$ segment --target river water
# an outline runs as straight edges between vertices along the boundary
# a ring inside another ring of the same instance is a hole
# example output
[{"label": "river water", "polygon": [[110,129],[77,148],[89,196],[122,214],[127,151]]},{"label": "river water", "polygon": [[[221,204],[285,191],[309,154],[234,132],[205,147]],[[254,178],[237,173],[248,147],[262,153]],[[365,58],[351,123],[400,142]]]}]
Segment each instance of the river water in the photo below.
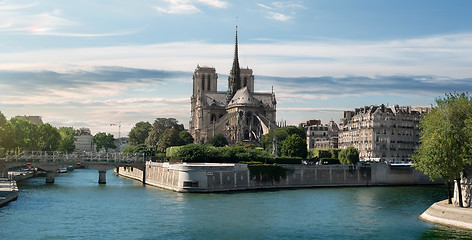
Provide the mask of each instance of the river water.
[{"label": "river water", "polygon": [[434,202],[444,199],[445,194],[444,189],[439,187],[372,187],[350,188],[323,188],[203,194],[189,194],[177,193],[149,186],[144,186],[139,182],[115,176],[112,171],[107,171],[107,185],[97,185],[98,171],[89,169],[78,169],[72,172],[57,175],[54,184],[45,184],[45,178],[34,178],[18,183],[20,190],[18,200],[0,209],[0,239],[452,239],[472,239],[472,232],[436,225],[418,220],[418,216]]}]

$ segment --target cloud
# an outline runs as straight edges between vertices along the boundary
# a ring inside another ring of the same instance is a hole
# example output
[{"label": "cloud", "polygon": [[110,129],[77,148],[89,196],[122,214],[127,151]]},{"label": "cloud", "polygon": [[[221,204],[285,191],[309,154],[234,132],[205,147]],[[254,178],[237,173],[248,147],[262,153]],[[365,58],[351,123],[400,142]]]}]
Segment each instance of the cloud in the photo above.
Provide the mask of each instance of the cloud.
[{"label": "cloud", "polygon": [[189,14],[201,12],[202,11],[195,6],[191,4],[189,4],[189,1],[183,0],[168,0],[166,1],[170,4],[166,7],[155,7],[155,8],[159,13],[172,14]]},{"label": "cloud", "polygon": [[386,94],[398,96],[422,96],[441,95],[448,92],[472,91],[472,78],[447,78],[435,76],[407,75],[395,75],[391,76],[378,76],[374,77],[358,76],[336,77],[312,77],[286,78],[262,76],[258,78],[266,84],[272,84],[276,86],[277,93],[278,98],[282,98],[288,101],[298,101],[302,99],[308,100],[311,99],[331,99],[343,96],[357,96],[366,94],[371,95],[384,95]]},{"label": "cloud", "polygon": [[226,8],[228,5],[228,3],[224,1],[216,0],[165,0],[163,1],[167,3],[167,6],[165,7],[158,6],[154,7],[159,13],[170,14],[192,14],[201,12],[200,8],[197,7],[196,4],[201,4],[217,8]]},{"label": "cloud", "polygon": [[[118,67],[100,67],[90,71],[79,70],[62,73],[51,71],[0,71],[0,85],[4,90],[8,90],[8,94],[3,94],[0,98],[0,104],[23,104],[36,105],[57,103],[58,104],[68,104],[69,102],[84,99],[89,100],[97,97],[104,98],[111,98],[122,95],[127,92],[131,92],[136,93],[141,92],[143,95],[150,86],[157,89],[161,85],[172,79],[185,76],[190,78],[191,74],[184,74],[180,72],[174,72],[155,70],[126,68]],[[149,102],[152,98],[142,98],[141,100],[145,99]]]},{"label": "cloud", "polygon": [[[77,31],[78,32],[70,32],[70,29],[74,29],[79,27],[83,24],[75,20],[71,20],[63,16],[61,9],[55,8],[51,10],[43,10],[44,7],[38,1],[30,4],[18,5],[11,4],[7,1],[5,1],[0,4],[0,32],[3,32],[13,34],[25,34],[49,36],[80,37],[104,37],[128,35],[135,33],[140,30],[111,32],[89,33]],[[67,32],[63,30],[67,28]]]},{"label": "cloud", "polygon": [[[472,33],[457,34],[410,39],[374,42],[370,41],[347,41],[336,39],[305,41],[256,41],[252,43],[240,44],[240,66],[248,66],[254,69],[254,75],[267,75],[285,77],[324,76],[342,77],[347,75],[375,77],[381,75],[387,76],[406,75],[420,75],[443,76],[453,78],[469,78],[472,74],[472,57]],[[61,72],[76,68],[82,69],[95,66],[121,66],[129,68],[148,69],[158,68],[173,71],[192,71],[197,64],[215,67],[219,73],[227,74],[230,70],[233,53],[232,43],[224,44],[216,44],[198,41],[189,41],[147,45],[133,45],[87,48],[43,50],[20,52],[2,53],[0,60],[0,69],[9,70],[14,69],[18,70],[45,69]]]},{"label": "cloud", "polygon": [[290,16],[280,13],[274,12],[269,12],[268,14],[268,18],[280,21],[287,21],[291,19],[292,18],[294,17]]},{"label": "cloud", "polygon": [[226,1],[216,0],[197,0],[197,2],[205,4],[209,6],[215,7],[218,8],[225,8],[229,5],[228,4]]},{"label": "cloud", "polygon": [[[347,41],[336,39],[305,41],[256,41],[252,43],[240,44],[240,65],[252,67],[256,76],[265,75],[285,77],[322,76],[344,77],[348,75],[373,77],[381,75],[386,76],[406,75],[411,76],[429,75],[434,76],[443,76],[453,78],[469,78],[472,74],[472,57],[472,33],[457,34],[410,39],[374,42],[370,41]],[[2,53],[0,60],[0,69],[9,70],[40,70],[45,69],[61,72],[77,68],[82,69],[98,66],[121,66],[129,68],[148,69],[158,68],[173,71],[192,71],[197,64],[215,67],[219,73],[226,74],[230,71],[233,52],[232,43],[224,44],[216,44],[198,41],[189,41],[147,45],[132,45],[67,49],[40,50],[23,52]]]},{"label": "cloud", "polygon": [[8,4],[9,1],[2,1],[4,2],[0,2],[0,12],[10,11],[13,10],[17,10],[21,9],[30,8],[38,5],[40,3],[36,2],[28,4],[17,5],[13,4]]},{"label": "cloud", "polygon": [[279,21],[285,22],[290,20],[296,16],[297,10],[305,8],[301,1],[274,1],[269,4],[257,3],[256,4],[266,16],[266,18],[274,20]]},{"label": "cloud", "polygon": [[[10,117],[18,115],[41,115],[44,120],[58,126],[91,127],[94,132],[107,131],[118,135],[117,130],[107,126],[112,122],[122,121],[122,137],[126,134],[137,121],[151,121],[155,118],[161,116],[175,117],[183,123],[188,123],[191,88],[188,88],[192,76],[191,72],[167,71],[147,69],[139,69],[119,67],[99,67],[93,69],[62,72],[48,71],[10,71],[0,70],[0,87],[3,93],[0,97],[0,111]],[[184,77],[185,81],[177,80]]]}]

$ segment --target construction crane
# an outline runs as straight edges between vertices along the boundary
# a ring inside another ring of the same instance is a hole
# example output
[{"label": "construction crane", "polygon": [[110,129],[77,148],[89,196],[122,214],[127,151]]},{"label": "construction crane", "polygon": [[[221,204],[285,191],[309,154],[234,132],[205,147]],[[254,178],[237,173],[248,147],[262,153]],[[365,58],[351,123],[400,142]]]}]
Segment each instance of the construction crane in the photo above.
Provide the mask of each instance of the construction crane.
[{"label": "construction crane", "polygon": [[109,125],[112,126],[117,126],[117,124],[119,129],[118,138],[120,142],[121,140],[121,122],[120,120],[118,124],[113,123]]}]

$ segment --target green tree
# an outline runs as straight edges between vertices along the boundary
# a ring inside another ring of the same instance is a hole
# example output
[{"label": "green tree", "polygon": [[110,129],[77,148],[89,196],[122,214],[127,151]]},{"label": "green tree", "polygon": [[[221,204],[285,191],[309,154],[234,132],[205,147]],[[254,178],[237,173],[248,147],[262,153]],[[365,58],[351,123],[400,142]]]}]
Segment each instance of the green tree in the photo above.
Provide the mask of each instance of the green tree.
[{"label": "green tree", "polygon": [[283,129],[287,132],[288,136],[293,136],[291,135],[296,134],[302,138],[306,139],[306,132],[303,127],[289,126],[285,126],[287,127],[281,128]]},{"label": "green tree", "polygon": [[274,152],[273,151],[274,139],[275,137],[277,151],[275,155],[279,155],[282,147],[283,141],[289,136],[285,128],[276,128],[278,129],[273,129],[269,131],[270,132],[266,134],[261,137],[261,146],[270,153]]},{"label": "green tree", "polygon": [[431,111],[423,116],[420,122],[420,144],[412,158],[415,162],[415,167],[429,176],[431,180],[442,178],[446,184],[448,189],[448,203],[452,203],[451,184],[455,179],[458,185],[458,197],[461,208],[462,206],[462,199],[460,179],[463,172],[472,166],[472,137],[470,132],[472,120],[472,102],[471,97],[464,93],[460,94],[446,94],[446,98],[436,99],[436,106],[432,107]]},{"label": "green tree", "polygon": [[295,134],[299,136],[303,139],[306,139],[306,133],[302,127],[291,126],[288,126],[284,127],[270,130],[267,134],[263,135],[261,139],[261,146],[266,150],[271,153],[273,152],[274,139],[274,135],[275,137],[277,151],[276,155],[280,155],[282,146],[286,138]]},{"label": "green tree", "polygon": [[44,151],[54,151],[58,150],[61,138],[61,136],[58,130],[54,127],[49,124],[42,124],[38,127],[39,135],[39,147]]},{"label": "green tree", "polygon": [[7,120],[3,113],[1,111],[0,114],[0,127],[4,126],[7,122]]},{"label": "green tree", "polygon": [[58,130],[60,135],[59,150],[60,151],[66,153],[70,153],[74,151],[75,149],[75,132],[73,128],[71,127],[60,127]]},{"label": "green tree", "polygon": [[300,157],[304,159],[306,158],[307,154],[307,152],[306,139],[305,139],[301,137],[297,134],[293,134],[285,139],[282,146],[281,152],[283,156],[296,157]]},{"label": "green tree", "polygon": [[217,147],[222,147],[228,145],[228,142],[226,138],[223,134],[216,134],[216,135],[208,139],[207,143],[212,146]]},{"label": "green tree", "polygon": [[114,137],[111,133],[107,134],[103,132],[99,132],[101,133],[98,133],[94,136],[93,137],[92,141],[95,146],[97,152],[98,152],[103,148],[108,154],[108,149],[115,149],[117,148],[115,144],[114,143]]},{"label": "green tree", "polygon": [[11,128],[9,124],[5,124],[2,126],[0,126],[0,148],[3,149],[2,152],[5,153],[15,148],[15,146],[12,131],[11,133]]},{"label": "green tree", "polygon": [[12,118],[8,122],[11,132],[14,144],[14,147],[21,151],[25,150],[28,151],[36,150],[38,147],[38,127],[33,123],[29,121],[22,118]]},{"label": "green tree", "polygon": [[346,148],[341,150],[338,155],[338,158],[341,164],[351,165],[355,165],[359,160],[359,153],[357,149],[353,146],[350,146]]},{"label": "green tree", "polygon": [[145,154],[145,156],[152,156],[153,154],[153,150],[145,145],[146,144],[138,144],[140,145],[132,146],[134,145],[129,145],[122,150],[122,153],[136,154],[135,153],[140,155]]},{"label": "green tree", "polygon": [[174,146],[178,146],[180,142],[179,133],[180,133],[179,130],[171,128],[167,128],[169,129],[166,129],[159,139],[158,143],[157,144],[157,150],[161,152],[163,152],[169,147]]},{"label": "green tree", "polygon": [[194,139],[188,131],[184,130],[179,132],[179,145],[185,145],[189,144],[194,143]]},{"label": "green tree", "polygon": [[152,130],[150,131],[148,136],[145,141],[146,145],[157,149],[157,144],[161,136],[164,132],[166,129],[171,128],[181,131],[185,129],[183,125],[178,123],[178,121],[174,118],[156,118],[156,119],[152,126]]},{"label": "green tree", "polygon": [[153,127],[149,122],[145,122],[141,121],[141,122],[136,123],[134,127],[131,130],[128,135],[129,137],[129,144],[135,146],[135,145],[144,144],[146,139],[149,135],[149,133],[153,128]]}]

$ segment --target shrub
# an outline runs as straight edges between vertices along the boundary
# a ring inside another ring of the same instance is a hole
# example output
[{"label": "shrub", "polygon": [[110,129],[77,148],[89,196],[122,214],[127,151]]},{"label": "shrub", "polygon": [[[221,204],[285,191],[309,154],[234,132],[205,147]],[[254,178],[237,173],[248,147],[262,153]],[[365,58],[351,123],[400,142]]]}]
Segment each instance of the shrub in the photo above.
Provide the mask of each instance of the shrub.
[{"label": "shrub", "polygon": [[302,160],[302,158],[300,157],[288,157],[282,156],[284,157],[276,157],[271,159],[268,163],[287,164],[301,164]]},{"label": "shrub", "polygon": [[175,154],[172,154],[173,157],[186,162],[207,162],[232,163],[257,161],[258,162],[266,162],[271,160],[272,156],[264,150],[248,148],[240,146],[224,147],[214,147],[206,145],[193,144],[189,144],[181,147],[176,150]]}]

